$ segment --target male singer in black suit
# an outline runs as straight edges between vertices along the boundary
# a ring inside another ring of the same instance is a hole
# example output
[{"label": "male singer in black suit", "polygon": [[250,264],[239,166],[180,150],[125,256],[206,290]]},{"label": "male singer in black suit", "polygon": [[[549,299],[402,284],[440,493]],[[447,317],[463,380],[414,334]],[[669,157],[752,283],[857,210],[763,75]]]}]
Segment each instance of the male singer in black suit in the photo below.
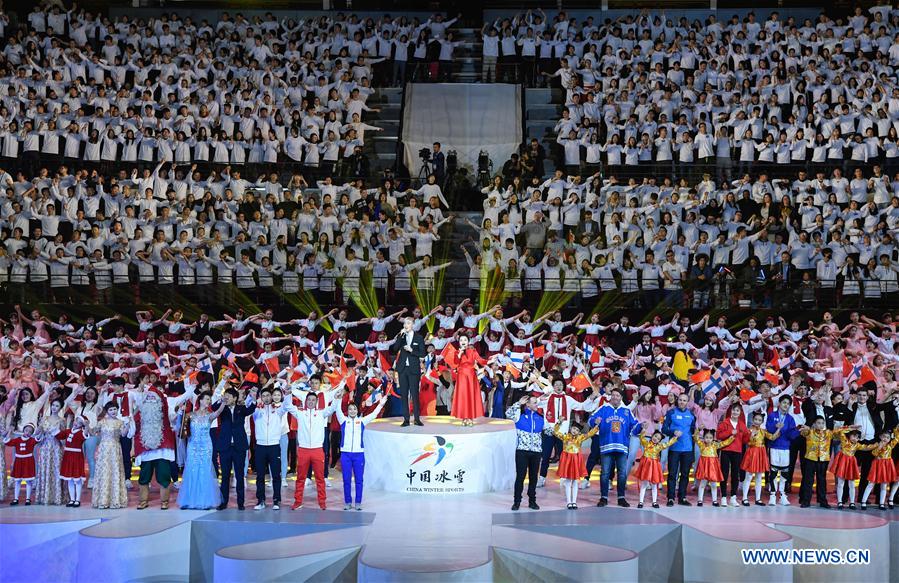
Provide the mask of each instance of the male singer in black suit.
[{"label": "male singer in black suit", "polygon": [[[865,445],[877,443],[884,427],[883,422],[874,392],[876,388],[873,384],[867,385],[858,389],[856,393],[856,402],[849,405],[850,417],[846,425],[857,425],[861,434],[860,441]],[[873,461],[873,454],[869,451],[857,451],[856,456],[860,469],[861,474],[858,487],[858,491],[863,493],[868,485],[868,478]],[[877,485],[874,490],[875,494],[879,495],[879,488],[887,485]]]},{"label": "male singer in black suit", "polygon": [[402,427],[409,427],[409,397],[411,393],[415,425],[421,426],[419,406],[419,389],[421,377],[421,359],[426,356],[425,343],[423,337],[413,330],[413,321],[410,317],[403,320],[403,329],[399,334],[393,344],[391,351],[398,354],[395,367],[398,379],[399,391],[402,401],[404,421]]},{"label": "male singer in black suit", "polygon": [[225,410],[218,417],[219,432],[216,447],[219,454],[221,466],[221,487],[222,502],[217,510],[224,510],[227,506],[229,498],[231,470],[235,473],[238,510],[244,510],[244,470],[249,443],[245,429],[245,419],[251,415],[255,409],[255,402],[249,406],[237,402],[239,395],[237,390],[229,387],[224,394],[224,404],[220,403],[215,404],[213,409],[224,406]]}]

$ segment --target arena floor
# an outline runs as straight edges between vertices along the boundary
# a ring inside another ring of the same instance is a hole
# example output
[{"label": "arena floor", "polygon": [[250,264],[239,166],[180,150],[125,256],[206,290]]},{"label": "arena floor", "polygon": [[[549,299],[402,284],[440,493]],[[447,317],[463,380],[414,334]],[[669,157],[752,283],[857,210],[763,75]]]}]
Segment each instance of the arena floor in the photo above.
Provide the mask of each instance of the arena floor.
[{"label": "arena floor", "polygon": [[[809,580],[858,581],[895,581],[899,551],[899,512],[803,509],[793,506],[735,508],[685,507],[650,509],[597,508],[598,481],[580,493],[580,510],[567,510],[560,488],[551,482],[537,492],[541,510],[510,512],[511,493],[429,496],[367,491],[363,511],[344,511],[339,478],[332,477],[326,512],[310,505],[292,512],[286,502],[293,497],[294,480],[287,481],[282,510],[238,511],[233,507],[224,511],[158,510],[158,495],[152,494],[150,510],[93,510],[87,493],[80,509],[41,506],[0,508],[0,530],[4,534],[2,581],[91,581],[101,577],[116,580],[219,581],[284,579],[326,581],[519,580],[552,581],[567,580],[724,581],[748,578],[777,581]],[[866,565],[744,565],[739,552],[747,549],[868,549],[871,561]],[[47,558],[38,562],[11,562],[21,552]],[[114,564],[94,559],[111,553],[131,558]],[[248,491],[255,491],[251,476]]]}]

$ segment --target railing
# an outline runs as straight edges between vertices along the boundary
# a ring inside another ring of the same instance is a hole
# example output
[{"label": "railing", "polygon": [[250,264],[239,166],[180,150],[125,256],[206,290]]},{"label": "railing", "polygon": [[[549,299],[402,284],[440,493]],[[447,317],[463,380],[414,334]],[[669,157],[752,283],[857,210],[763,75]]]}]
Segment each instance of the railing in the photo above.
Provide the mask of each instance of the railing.
[{"label": "railing", "polygon": [[[474,67],[477,78],[480,82],[523,84],[527,87],[536,87],[538,76],[545,73],[539,70],[535,62],[505,62],[501,59],[495,62],[478,58]],[[408,62],[405,68],[405,82],[427,83],[432,82],[441,82],[448,83],[455,82],[459,72],[455,70],[456,61],[421,61]]]},{"label": "railing", "polygon": [[[261,176],[268,176],[273,173],[277,174],[282,184],[288,184],[293,174],[302,174],[311,184],[314,180],[329,176],[342,181],[350,181],[360,178],[370,181],[380,179],[380,173],[385,169],[372,167],[368,175],[355,174],[348,158],[342,158],[336,163],[323,162],[314,166],[295,161],[282,154],[276,163],[253,163],[245,164],[208,162],[204,161],[194,162],[167,162],[171,177],[175,171],[189,173],[193,164],[197,166],[196,170],[206,179],[213,171],[220,173],[228,167],[232,173],[239,171],[242,177],[252,182]],[[39,168],[47,168],[52,175],[61,166],[67,166],[70,175],[75,170],[96,171],[108,181],[110,177],[117,177],[120,171],[124,170],[129,177],[134,169],[141,173],[146,169],[153,171],[160,161],[90,161],[42,154],[34,157],[21,157],[15,160],[4,160],[3,170],[14,175],[19,171],[28,177],[37,176]],[[369,154],[369,160],[372,165],[376,160]]]},{"label": "railing", "polygon": [[566,165],[564,158],[564,152],[553,136],[547,135],[542,138],[548,153],[548,163],[554,167],[563,168],[570,174],[589,176],[601,170],[604,177],[614,176],[625,185],[631,177],[640,180],[653,177],[660,181],[665,178],[670,178],[675,181],[685,178],[691,185],[700,182],[706,172],[719,183],[723,180],[737,180],[748,174],[753,178],[765,173],[770,179],[784,179],[795,180],[800,171],[805,171],[809,179],[814,179],[818,172],[823,172],[828,179],[835,169],[840,169],[845,177],[851,177],[856,168],[862,169],[864,177],[873,176],[873,166],[880,166],[884,175],[893,176],[899,171],[899,158],[891,159],[873,159],[866,163],[845,159],[841,161],[815,162],[804,162],[784,164],[761,162],[741,162],[735,157],[683,163],[676,161],[645,161],[635,165],[625,164],[609,165],[605,163],[589,164],[584,161],[583,150],[581,160],[577,165]]},{"label": "railing", "polygon": [[483,306],[502,305],[530,307],[542,311],[567,308],[580,310],[607,309],[671,310],[748,309],[803,310],[899,307],[899,290],[896,285],[882,288],[881,282],[857,282],[855,292],[841,280],[784,283],[778,280],[717,279],[707,286],[685,281],[682,289],[633,289],[632,282],[593,278],[597,288],[550,279],[523,279],[510,283],[492,274],[478,281],[468,277],[438,276],[433,278],[387,279],[374,282],[371,277],[353,278],[322,278],[311,289],[294,280],[286,283],[279,276],[261,283],[254,277],[237,278],[226,284],[213,278],[197,278],[195,283],[185,284],[176,277],[170,282],[148,281],[97,285],[96,279],[85,285],[56,285],[59,281],[0,283],[0,292],[9,304],[157,305],[162,306],[178,305],[217,306],[221,309],[252,303],[262,306],[293,306],[307,310],[312,306],[356,305],[362,312],[373,311],[377,306],[404,307],[419,305],[429,309],[441,303],[456,304],[467,297]]}]

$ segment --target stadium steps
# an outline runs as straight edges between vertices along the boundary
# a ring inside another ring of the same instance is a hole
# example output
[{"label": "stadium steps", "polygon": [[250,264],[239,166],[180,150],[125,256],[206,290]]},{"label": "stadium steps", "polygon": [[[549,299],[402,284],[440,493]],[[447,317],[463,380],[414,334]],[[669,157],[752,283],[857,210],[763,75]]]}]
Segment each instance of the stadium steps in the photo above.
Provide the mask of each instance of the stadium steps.
[{"label": "stadium steps", "polygon": [[371,106],[375,105],[373,104],[384,105],[388,104],[399,105],[402,103],[403,95],[403,91],[401,87],[381,87],[375,89],[375,93],[372,94],[366,102]]},{"label": "stadium steps", "polygon": [[453,64],[453,80],[462,83],[474,83],[479,81],[482,57],[482,42],[480,36],[480,29],[472,28],[458,28],[453,30],[456,40],[463,43],[455,49]]},{"label": "stadium steps", "polygon": [[542,140],[555,138],[551,130],[557,122],[561,115],[561,104],[554,102],[553,90],[549,89],[536,88],[526,90],[525,97],[526,102],[525,107],[527,138],[537,138]]},{"label": "stadium steps", "polygon": [[[482,219],[482,213],[476,212],[454,213],[455,217],[449,224],[447,228],[441,230],[441,234],[448,256],[447,260],[452,260],[454,264],[446,269],[446,276],[456,282],[468,281],[469,269],[462,250],[465,243],[471,240],[477,240],[477,233],[463,221],[467,218],[478,225]],[[465,285],[444,285],[443,304],[458,304],[469,295],[469,288]]]},{"label": "stadium steps", "polygon": [[553,103],[553,90],[548,88],[527,88],[526,93],[527,105],[548,105]]},{"label": "stadium steps", "polygon": [[403,89],[395,87],[386,87],[384,88],[377,88],[367,101],[368,106],[382,110],[378,112],[366,112],[365,117],[366,122],[383,128],[383,132],[367,132],[365,152],[370,156],[373,174],[385,168],[394,168],[396,160],[396,152],[399,139],[400,119],[403,95]]},{"label": "stadium steps", "polygon": [[564,103],[564,92],[556,88],[527,88],[525,95],[525,111],[526,141],[536,137],[543,146],[548,154],[554,150],[556,145],[556,135],[553,129],[555,125],[561,117],[561,113]]},{"label": "stadium steps", "polygon": [[374,134],[374,138],[371,140],[373,149],[376,155],[380,156],[382,154],[395,154],[398,141],[399,141],[399,137],[394,135],[383,135],[383,133]]},{"label": "stadium steps", "polygon": [[[398,121],[400,118],[401,103],[379,103],[376,108],[381,110],[377,112],[365,112],[366,121],[373,122],[373,121],[390,120],[394,120]],[[371,125],[377,125],[375,122]]]}]

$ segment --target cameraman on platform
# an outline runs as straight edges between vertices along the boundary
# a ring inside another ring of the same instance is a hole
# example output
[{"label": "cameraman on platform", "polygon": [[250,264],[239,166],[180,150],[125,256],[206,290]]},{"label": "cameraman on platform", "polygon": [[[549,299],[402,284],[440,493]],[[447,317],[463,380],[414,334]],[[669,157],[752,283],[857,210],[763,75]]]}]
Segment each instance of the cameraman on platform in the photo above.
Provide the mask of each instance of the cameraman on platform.
[{"label": "cameraman on platform", "polygon": [[441,145],[438,141],[433,144],[433,153],[431,157],[432,173],[437,177],[437,184],[443,186],[446,176],[446,171],[445,156],[441,149]]}]

